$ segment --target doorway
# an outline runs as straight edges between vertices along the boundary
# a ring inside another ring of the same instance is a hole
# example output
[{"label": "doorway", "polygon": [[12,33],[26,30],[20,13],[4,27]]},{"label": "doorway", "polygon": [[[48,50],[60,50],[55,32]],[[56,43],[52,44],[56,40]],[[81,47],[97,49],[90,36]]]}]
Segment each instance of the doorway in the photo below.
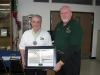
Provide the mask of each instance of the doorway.
[{"label": "doorway", "polygon": [[[82,42],[81,52],[82,58],[90,58],[90,57],[92,53],[91,54],[92,50],[92,42],[93,28],[94,14],[94,13],[80,12],[73,12],[73,14],[72,18],[73,18],[80,23],[84,33],[83,37]],[[51,11],[50,13],[51,17],[50,21],[51,19],[50,24],[50,30],[53,31],[58,23],[61,21],[59,13],[59,11]]]}]

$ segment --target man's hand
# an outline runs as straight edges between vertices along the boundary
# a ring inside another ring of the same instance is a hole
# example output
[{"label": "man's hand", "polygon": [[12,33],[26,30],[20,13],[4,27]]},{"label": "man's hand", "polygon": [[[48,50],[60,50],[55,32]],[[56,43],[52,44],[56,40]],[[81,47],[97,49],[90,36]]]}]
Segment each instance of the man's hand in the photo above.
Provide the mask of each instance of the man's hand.
[{"label": "man's hand", "polygon": [[57,72],[58,71],[60,70],[63,64],[60,63],[60,60],[55,66],[53,70]]}]

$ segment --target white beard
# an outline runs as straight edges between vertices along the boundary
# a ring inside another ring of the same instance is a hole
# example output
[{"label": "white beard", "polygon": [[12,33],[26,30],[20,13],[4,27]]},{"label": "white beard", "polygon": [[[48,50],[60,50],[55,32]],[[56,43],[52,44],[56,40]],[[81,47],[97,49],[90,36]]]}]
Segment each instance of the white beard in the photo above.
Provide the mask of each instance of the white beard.
[{"label": "white beard", "polygon": [[67,19],[62,19],[63,22],[67,22],[69,20]]}]

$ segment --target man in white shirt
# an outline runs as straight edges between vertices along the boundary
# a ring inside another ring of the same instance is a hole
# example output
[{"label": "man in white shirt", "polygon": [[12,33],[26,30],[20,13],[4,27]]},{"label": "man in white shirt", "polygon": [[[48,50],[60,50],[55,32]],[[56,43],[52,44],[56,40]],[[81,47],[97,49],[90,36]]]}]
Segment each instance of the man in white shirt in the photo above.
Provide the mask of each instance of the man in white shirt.
[{"label": "man in white shirt", "polygon": [[[51,46],[52,44],[51,37],[49,33],[48,32],[41,29],[42,17],[39,15],[33,15],[31,21],[32,29],[25,31],[22,36],[19,46],[20,51],[22,59],[22,60],[23,69],[26,64],[25,61],[24,57],[25,59],[25,47],[28,46]],[[38,75],[46,75],[47,72],[40,69],[27,69],[26,71],[26,75],[35,75],[35,71],[37,74]]]}]

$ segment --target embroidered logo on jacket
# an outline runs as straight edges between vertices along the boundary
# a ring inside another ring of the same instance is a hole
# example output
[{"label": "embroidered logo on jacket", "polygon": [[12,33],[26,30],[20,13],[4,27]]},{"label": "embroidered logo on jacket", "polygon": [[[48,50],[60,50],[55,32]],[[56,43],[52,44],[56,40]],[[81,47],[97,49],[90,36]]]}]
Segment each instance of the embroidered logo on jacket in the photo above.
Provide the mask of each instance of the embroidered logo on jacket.
[{"label": "embroidered logo on jacket", "polygon": [[67,28],[66,29],[66,33],[71,33],[70,26]]}]

